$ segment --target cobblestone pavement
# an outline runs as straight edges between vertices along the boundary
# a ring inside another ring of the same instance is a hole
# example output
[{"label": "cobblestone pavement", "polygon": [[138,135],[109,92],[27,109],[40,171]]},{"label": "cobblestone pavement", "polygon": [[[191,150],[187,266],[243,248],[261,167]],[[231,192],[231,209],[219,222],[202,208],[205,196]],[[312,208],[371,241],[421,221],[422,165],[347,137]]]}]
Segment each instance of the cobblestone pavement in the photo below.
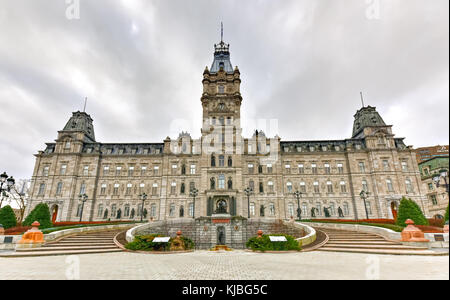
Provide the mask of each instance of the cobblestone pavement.
[{"label": "cobblestone pavement", "polygon": [[242,251],[222,252],[197,251],[192,253],[159,255],[155,254],[137,254],[124,252],[104,254],[96,254],[73,256],[66,256],[23,258],[0,258],[0,280],[9,279],[129,279],[175,279],[184,280],[188,279],[209,280],[244,280],[285,279],[289,280],[312,279],[449,279],[449,256],[432,257],[416,256],[399,256],[320,252],[277,254],[261,254]]}]

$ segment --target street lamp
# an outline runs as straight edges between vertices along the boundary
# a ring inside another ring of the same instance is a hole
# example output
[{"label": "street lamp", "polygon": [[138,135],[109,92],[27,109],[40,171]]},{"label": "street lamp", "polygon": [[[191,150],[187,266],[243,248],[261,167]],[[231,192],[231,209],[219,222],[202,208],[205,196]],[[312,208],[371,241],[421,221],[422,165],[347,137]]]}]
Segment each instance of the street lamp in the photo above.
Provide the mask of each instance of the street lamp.
[{"label": "street lamp", "polygon": [[82,222],[82,218],[84,207],[85,202],[88,200],[88,195],[84,194],[81,194],[77,197],[79,197],[79,201],[83,202],[82,203],[82,205],[80,215],[80,222],[79,220],[80,224]]},{"label": "street lamp", "polygon": [[367,209],[366,200],[368,197],[370,193],[364,190],[363,189],[360,193],[361,200],[362,198],[364,202],[364,204],[366,215],[366,219],[369,219],[368,211]]},{"label": "street lamp", "polygon": [[143,220],[144,208],[145,202],[148,197],[149,196],[145,193],[143,193],[138,196],[140,197],[142,201],[141,212],[141,223]]},{"label": "street lamp", "polygon": [[199,190],[195,188],[195,187],[190,190],[190,196],[193,197],[193,217],[195,220],[195,200],[198,195]]},{"label": "street lamp", "polygon": [[[5,171],[4,173],[0,175],[0,192],[10,191],[13,187],[15,183],[15,179],[12,176],[8,178],[8,176]],[[6,181],[6,185],[5,183]]]},{"label": "street lamp", "polygon": [[251,215],[250,217],[250,196],[253,191],[253,189],[249,187],[247,187],[244,191],[245,195],[246,194],[248,202],[248,217],[250,220]]},{"label": "street lamp", "polygon": [[297,190],[293,194],[297,199],[298,204],[297,215],[299,220],[301,220],[300,205],[300,199],[302,194],[303,193]]}]

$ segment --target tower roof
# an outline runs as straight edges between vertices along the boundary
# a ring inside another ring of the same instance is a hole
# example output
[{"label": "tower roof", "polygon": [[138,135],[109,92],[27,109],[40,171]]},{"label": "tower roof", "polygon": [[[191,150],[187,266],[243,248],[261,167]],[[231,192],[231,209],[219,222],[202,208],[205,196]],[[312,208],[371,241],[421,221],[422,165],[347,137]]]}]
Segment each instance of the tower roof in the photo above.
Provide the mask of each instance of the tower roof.
[{"label": "tower roof", "polygon": [[229,50],[230,44],[225,44],[222,40],[219,44],[215,44],[214,60],[211,68],[210,73],[216,73],[222,68],[227,73],[233,73],[233,67],[230,60],[230,54]]},{"label": "tower roof", "polygon": [[85,135],[85,141],[88,142],[95,142],[95,137],[92,118],[87,113],[78,111],[77,112],[73,112],[72,116],[66,124],[63,130],[63,131],[74,132],[83,132]]},{"label": "tower roof", "polygon": [[354,122],[352,138],[357,138],[363,132],[364,128],[368,127],[387,126],[377,111],[375,107],[368,106],[358,110],[354,117],[356,118]]}]

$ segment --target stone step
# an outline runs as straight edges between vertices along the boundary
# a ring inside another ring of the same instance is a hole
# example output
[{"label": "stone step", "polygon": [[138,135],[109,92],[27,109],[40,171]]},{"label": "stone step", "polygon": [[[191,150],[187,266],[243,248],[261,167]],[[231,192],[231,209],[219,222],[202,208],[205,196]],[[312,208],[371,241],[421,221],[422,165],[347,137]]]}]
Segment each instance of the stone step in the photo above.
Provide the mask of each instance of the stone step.
[{"label": "stone step", "polygon": [[398,255],[420,255],[437,256],[441,256],[448,255],[450,254],[441,252],[436,252],[429,250],[393,250],[375,249],[353,248],[326,248],[323,247],[316,250],[319,251],[339,252],[356,253],[375,254]]},{"label": "stone step", "polygon": [[104,238],[97,238],[79,237],[72,237],[70,238],[65,238],[61,240],[66,241],[110,241],[114,239],[110,237]]},{"label": "stone step", "polygon": [[97,245],[98,246],[113,245],[115,244],[111,241],[109,242],[91,242],[85,243],[81,242],[77,243],[67,242],[60,242],[52,244],[46,244],[42,246],[44,247],[55,247],[68,246],[66,247],[75,246],[93,246]]},{"label": "stone step", "polygon": [[347,244],[349,245],[341,244],[328,243],[323,246],[323,248],[345,248],[372,249],[383,249],[390,250],[388,249],[409,250],[428,250],[428,248],[426,247],[415,247],[400,245],[375,245],[355,244]]},{"label": "stone step", "polygon": [[350,241],[365,242],[369,242],[374,241],[372,242],[382,241],[386,241],[385,239],[381,238],[360,238],[356,239],[348,238],[330,238],[329,241]]},{"label": "stone step", "polygon": [[330,239],[331,238],[350,238],[354,239],[363,238],[382,238],[382,237],[374,235],[342,235],[328,235]]},{"label": "stone step", "polygon": [[16,252],[38,252],[57,251],[62,251],[83,250],[96,250],[113,249],[117,249],[117,246],[114,244],[110,245],[100,246],[71,246],[51,247],[30,248],[28,248],[16,249]]},{"label": "stone step", "polygon": [[116,249],[103,249],[97,250],[99,249],[85,250],[76,250],[58,251],[24,252],[17,252],[1,254],[0,252],[0,257],[10,258],[23,257],[47,256],[72,255],[91,254],[102,253],[106,253],[119,252],[123,251],[123,250],[119,248],[114,248]]},{"label": "stone step", "polygon": [[373,245],[402,245],[402,243],[399,243],[387,241],[365,241],[367,242],[354,241],[348,240],[350,241],[343,241],[329,240],[329,243],[338,244],[362,244]]}]

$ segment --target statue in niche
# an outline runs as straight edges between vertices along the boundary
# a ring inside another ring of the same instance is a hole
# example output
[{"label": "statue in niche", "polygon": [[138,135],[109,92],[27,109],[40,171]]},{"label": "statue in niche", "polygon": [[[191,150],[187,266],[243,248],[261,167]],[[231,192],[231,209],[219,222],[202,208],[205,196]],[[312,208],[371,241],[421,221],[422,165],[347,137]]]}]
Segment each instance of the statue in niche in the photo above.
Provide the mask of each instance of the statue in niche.
[{"label": "statue in niche", "polygon": [[121,219],[122,213],[122,212],[120,208],[117,212],[117,216],[116,217],[117,219]]},{"label": "statue in niche", "polygon": [[313,208],[315,207],[311,208],[311,217],[316,217],[315,212],[315,208]]},{"label": "statue in niche", "polygon": [[225,231],[224,227],[219,227],[218,230],[218,238],[217,238],[219,246],[220,245],[224,245],[226,244],[225,235]]},{"label": "statue in niche", "polygon": [[343,218],[344,216],[343,211],[340,206],[339,208],[338,206],[338,211],[339,217]]},{"label": "statue in niche", "polygon": [[225,200],[221,200],[217,202],[217,206],[216,213],[219,214],[226,214],[227,212],[227,202]]},{"label": "statue in niche", "polygon": [[330,208],[324,207],[324,213],[326,218],[330,218],[331,216],[329,209]]},{"label": "statue in niche", "polygon": [[261,205],[260,210],[260,216],[263,217],[265,216],[265,206],[263,205]]}]

